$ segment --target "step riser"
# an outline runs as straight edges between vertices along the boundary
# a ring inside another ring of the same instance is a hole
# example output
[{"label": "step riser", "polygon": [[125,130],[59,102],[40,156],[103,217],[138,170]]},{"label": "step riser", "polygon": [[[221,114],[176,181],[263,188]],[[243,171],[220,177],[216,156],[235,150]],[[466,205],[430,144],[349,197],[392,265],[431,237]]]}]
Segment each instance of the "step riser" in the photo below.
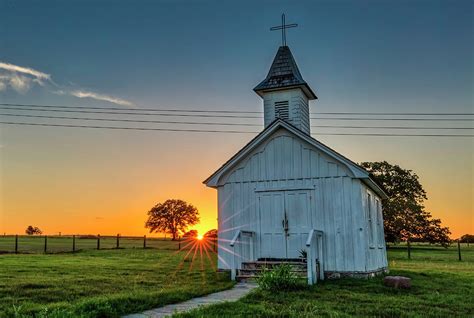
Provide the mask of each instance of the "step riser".
[{"label": "step riser", "polygon": [[[254,276],[252,277],[261,276],[259,275],[263,272],[260,271],[244,270],[239,270],[238,272],[238,276]],[[295,275],[305,277],[307,276],[307,272],[305,271],[292,271]]]},{"label": "step riser", "polygon": [[305,279],[307,276],[307,264],[303,262],[299,261],[279,261],[274,260],[270,261],[266,261],[246,262],[242,263],[242,268],[237,271],[237,280],[242,281],[249,280],[253,280],[258,277],[259,277],[262,272],[266,270],[270,270],[276,267],[281,265],[286,264],[291,266],[291,271],[297,276],[302,279]]},{"label": "step riser", "polygon": [[[272,269],[282,264],[267,264],[243,263],[242,265],[242,269],[249,270],[255,270]],[[307,266],[306,264],[292,264],[290,265],[292,269],[293,270],[306,270]]]}]

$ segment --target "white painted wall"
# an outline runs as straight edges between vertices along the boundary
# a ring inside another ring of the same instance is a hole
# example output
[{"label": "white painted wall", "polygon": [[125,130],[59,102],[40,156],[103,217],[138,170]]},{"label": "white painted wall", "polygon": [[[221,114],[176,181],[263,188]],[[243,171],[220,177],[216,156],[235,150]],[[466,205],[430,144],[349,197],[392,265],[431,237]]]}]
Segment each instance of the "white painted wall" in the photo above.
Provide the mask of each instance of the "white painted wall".
[{"label": "white painted wall", "polygon": [[[344,166],[284,129],[280,129],[226,174],[222,177],[223,185],[218,188],[219,259],[218,269],[229,269],[232,261],[231,248],[228,244],[238,229],[257,232],[256,258],[260,255],[259,241],[261,240],[258,223],[259,215],[257,197],[260,191],[298,189],[307,189],[312,194],[311,207],[311,227],[324,232],[325,238],[324,254],[325,260],[324,271],[355,272],[364,272],[386,267],[385,245],[378,241],[382,248],[369,249],[368,223],[365,214],[365,195],[369,189]],[[379,198],[372,192],[373,199]],[[242,255],[240,249],[236,252]],[[380,232],[379,227],[374,230]]]},{"label": "white painted wall", "polygon": [[307,97],[299,87],[294,89],[290,89],[266,92],[263,97],[264,103],[264,123],[266,127],[276,119],[275,114],[275,102],[285,101],[289,102],[289,122],[294,126],[308,134],[310,133],[309,106]]}]

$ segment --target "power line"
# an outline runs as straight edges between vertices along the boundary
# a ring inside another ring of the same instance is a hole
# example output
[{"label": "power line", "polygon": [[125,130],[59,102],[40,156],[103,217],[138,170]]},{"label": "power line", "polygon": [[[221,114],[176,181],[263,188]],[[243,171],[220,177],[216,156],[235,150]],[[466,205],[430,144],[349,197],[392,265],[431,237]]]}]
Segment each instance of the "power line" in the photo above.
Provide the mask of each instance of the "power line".
[{"label": "power line", "polygon": [[52,105],[23,104],[22,104],[0,103],[0,105],[7,106],[31,107],[54,108],[88,109],[109,110],[119,110],[142,111],[154,111],[159,112],[163,111],[170,112],[187,112],[194,113],[192,112],[201,113],[252,113],[261,114],[264,112],[258,111],[242,111],[220,110],[203,110],[167,109],[145,108],[139,108],[135,109],[129,108],[126,109],[118,107],[100,107],[78,106]]},{"label": "power line", "polygon": [[262,119],[262,116],[251,116],[229,115],[210,115],[204,114],[206,115],[200,114],[196,115],[192,114],[180,114],[158,113],[145,113],[123,112],[110,112],[98,111],[76,110],[65,110],[51,109],[29,108],[14,108],[10,107],[0,106],[0,109],[25,111],[28,110],[32,111],[51,112],[55,112],[78,113],[85,113],[104,114],[127,115],[145,115],[162,116],[185,117],[192,117],[215,118],[245,118]]},{"label": "power line", "polygon": [[13,125],[26,125],[35,126],[58,127],[83,128],[103,129],[126,130],[131,130],[154,131],[159,131],[182,132],[191,132],[224,133],[250,133],[255,134],[259,132],[247,131],[243,131],[221,130],[213,130],[191,129],[183,129],[161,128],[154,128],[132,127],[103,126],[78,125],[62,124],[35,123],[13,122],[0,122],[0,124]]},{"label": "power line", "polygon": [[[262,119],[262,116],[252,116],[230,115],[216,115],[200,114],[196,115],[192,114],[181,114],[159,113],[145,113],[123,112],[110,112],[98,111],[76,110],[41,109],[39,108],[21,108],[0,106],[0,109],[11,110],[28,111],[55,112],[78,113],[108,114],[119,115],[131,115],[150,116],[148,115],[159,116],[184,117],[220,118],[229,118]],[[320,120],[329,120],[374,121],[474,121],[474,118],[451,118],[453,119],[445,118],[376,118],[332,117],[311,117],[311,119]]]},{"label": "power line", "polygon": [[218,125],[222,126],[226,125],[231,126],[248,126],[259,127],[263,126],[259,124],[245,123],[236,123],[202,122],[176,121],[145,120],[125,119],[98,118],[80,117],[56,116],[30,115],[20,114],[0,114],[0,116],[8,116],[21,117],[36,118],[59,119],[75,120],[98,121],[124,122],[145,123],[171,124],[177,124],[200,125]]},{"label": "power line", "polygon": [[[39,115],[17,114],[4,114],[0,113],[0,116],[35,118],[57,119],[74,120],[97,121],[123,122],[144,123],[173,124],[200,125],[236,126],[245,126],[260,127],[263,126],[259,124],[243,123],[233,123],[211,122],[200,122],[178,121],[165,121],[125,119],[99,118],[79,117],[59,116]],[[332,128],[355,129],[409,129],[432,130],[474,130],[474,127],[414,127],[392,126],[351,126],[329,125],[313,125],[310,127],[323,128]]]},{"label": "power line", "polygon": [[[167,112],[204,113],[245,113],[262,114],[262,111],[254,111],[210,110],[197,110],[193,109],[189,110],[183,109],[162,109],[150,108],[126,109],[118,107],[103,107],[81,106],[59,105],[49,105],[27,104],[0,103],[0,105],[5,106],[32,107],[50,108],[83,109],[113,110],[144,111]],[[409,112],[399,112],[397,113],[393,112],[389,113],[385,112],[319,112],[311,114],[341,115],[369,115],[373,116],[384,115],[402,115],[425,116],[472,116],[474,113],[423,113],[419,112],[415,113]]]},{"label": "power line", "polygon": [[[46,127],[58,127],[81,128],[106,129],[121,130],[155,131],[185,132],[214,133],[247,133],[256,134],[260,132],[248,131],[228,131],[212,130],[190,129],[179,129],[157,128],[128,127],[106,126],[73,125],[65,124],[32,123],[19,122],[0,122],[0,124],[13,125],[45,126]],[[456,134],[457,135],[449,134],[399,134],[377,133],[316,133],[313,135],[338,136],[363,136],[408,137],[474,137],[474,135]]]}]

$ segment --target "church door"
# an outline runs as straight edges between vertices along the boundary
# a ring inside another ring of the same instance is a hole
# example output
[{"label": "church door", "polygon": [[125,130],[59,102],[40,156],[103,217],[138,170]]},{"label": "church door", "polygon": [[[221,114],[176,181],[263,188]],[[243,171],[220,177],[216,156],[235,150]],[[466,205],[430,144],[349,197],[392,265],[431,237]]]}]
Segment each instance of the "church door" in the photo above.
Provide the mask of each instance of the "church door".
[{"label": "church door", "polygon": [[312,225],[310,204],[311,196],[308,190],[294,190],[290,191],[283,191],[261,192],[259,198],[260,245],[261,249],[260,258],[298,258],[300,255],[300,250],[305,249],[305,242]]}]

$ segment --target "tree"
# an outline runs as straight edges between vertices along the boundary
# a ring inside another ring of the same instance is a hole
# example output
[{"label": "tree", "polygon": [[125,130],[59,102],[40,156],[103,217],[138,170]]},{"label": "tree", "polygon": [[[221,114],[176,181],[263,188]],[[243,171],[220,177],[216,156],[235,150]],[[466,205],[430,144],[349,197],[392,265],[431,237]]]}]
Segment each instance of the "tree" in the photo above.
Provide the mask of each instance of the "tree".
[{"label": "tree", "polygon": [[175,240],[179,234],[185,232],[188,227],[197,224],[199,221],[199,212],[195,207],[181,200],[169,199],[162,203],[159,203],[152,208],[148,213],[148,219],[145,224],[145,227],[150,229],[150,233],[158,232],[172,233],[172,239]]},{"label": "tree", "polygon": [[208,231],[204,234],[204,237],[216,239],[218,235],[218,233],[216,229],[212,229]]},{"label": "tree", "polygon": [[29,225],[25,231],[26,234],[29,235],[41,235],[42,233],[42,232],[38,227],[34,227],[30,225],[30,227]]},{"label": "tree", "polygon": [[198,231],[196,230],[191,230],[183,234],[183,238],[196,238],[198,235]]},{"label": "tree", "polygon": [[474,235],[470,234],[466,234],[462,236],[461,235],[460,242],[461,243],[474,243]]},{"label": "tree", "polygon": [[449,245],[450,241],[449,234],[451,234],[448,227],[441,227],[441,220],[432,218],[431,214],[425,210],[423,202],[428,199],[425,191],[419,181],[419,177],[411,170],[404,169],[397,165],[392,165],[385,161],[381,162],[365,162],[361,164],[371,175],[374,180],[383,187],[389,197],[383,203],[384,228],[386,241],[391,242],[405,241],[409,239],[413,239],[420,240],[431,243],[440,243],[444,246]]}]

